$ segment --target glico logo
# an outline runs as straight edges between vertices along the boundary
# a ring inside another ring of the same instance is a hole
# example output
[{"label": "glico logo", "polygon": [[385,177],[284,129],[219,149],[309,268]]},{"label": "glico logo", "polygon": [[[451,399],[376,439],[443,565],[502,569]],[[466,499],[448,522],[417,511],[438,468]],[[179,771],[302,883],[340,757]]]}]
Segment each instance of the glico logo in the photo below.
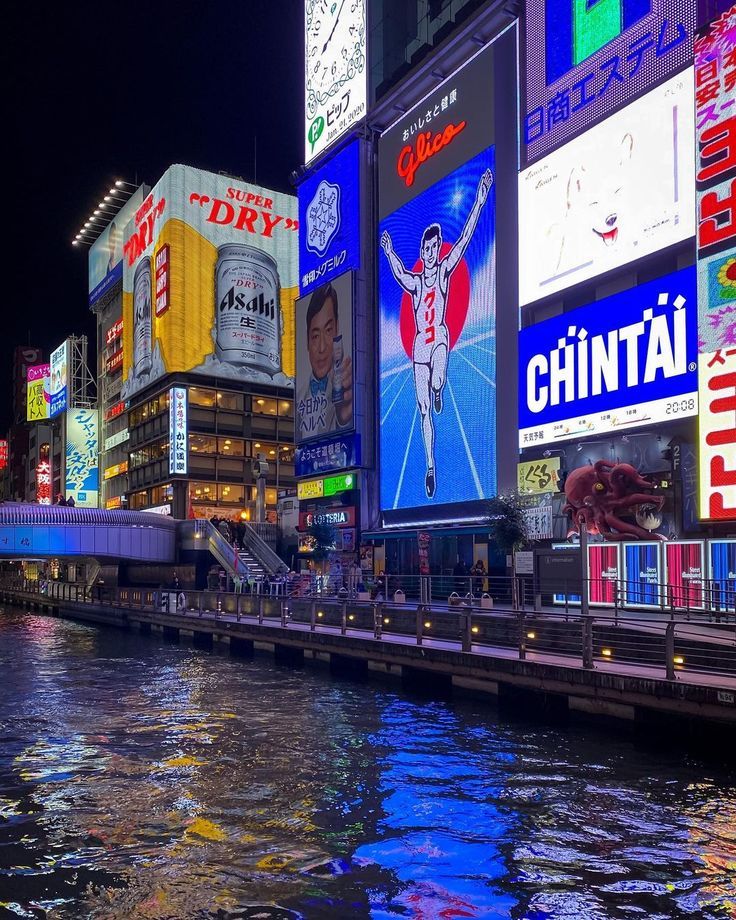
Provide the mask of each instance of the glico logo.
[{"label": "glico logo", "polygon": [[416,141],[416,149],[410,143],[401,149],[397,162],[397,173],[404,181],[407,187],[412,187],[416,173],[421,165],[450,144],[464,129],[467,124],[464,120],[457,125],[449,123],[442,132],[434,133],[427,131],[419,134]]},{"label": "glico logo", "polygon": [[[667,313],[655,316],[652,308],[644,309],[641,321],[589,337],[588,330],[571,325],[566,334],[548,354],[539,353],[529,359],[526,369],[526,401],[530,412],[538,413],[550,406],[573,402],[626,388],[632,388],[653,383],[658,379],[670,379],[696,369],[687,362],[687,321],[684,296],[679,295],[673,300],[674,312],[670,323]],[[668,294],[659,296],[659,306],[667,305]],[[639,360],[643,350],[644,360]]]}]

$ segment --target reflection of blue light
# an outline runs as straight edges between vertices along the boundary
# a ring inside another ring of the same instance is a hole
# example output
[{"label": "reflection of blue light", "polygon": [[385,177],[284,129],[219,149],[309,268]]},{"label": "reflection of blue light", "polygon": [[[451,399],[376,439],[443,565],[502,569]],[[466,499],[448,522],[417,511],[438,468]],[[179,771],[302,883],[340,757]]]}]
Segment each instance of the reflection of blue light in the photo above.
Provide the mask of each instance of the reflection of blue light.
[{"label": "reflection of blue light", "polygon": [[[510,813],[496,806],[509,762],[516,758],[509,752],[498,752],[491,730],[474,729],[472,741],[454,712],[437,705],[426,704],[419,713],[417,705],[395,700],[384,711],[384,727],[372,739],[382,767],[383,818],[376,828],[377,840],[357,849],[355,856],[370,859],[391,872],[408,887],[392,901],[392,906],[402,905],[412,916],[455,917],[509,916],[517,901],[510,894],[500,894],[492,883],[508,873],[500,847],[509,840],[513,822]],[[381,763],[380,751],[388,751],[388,759]]]}]

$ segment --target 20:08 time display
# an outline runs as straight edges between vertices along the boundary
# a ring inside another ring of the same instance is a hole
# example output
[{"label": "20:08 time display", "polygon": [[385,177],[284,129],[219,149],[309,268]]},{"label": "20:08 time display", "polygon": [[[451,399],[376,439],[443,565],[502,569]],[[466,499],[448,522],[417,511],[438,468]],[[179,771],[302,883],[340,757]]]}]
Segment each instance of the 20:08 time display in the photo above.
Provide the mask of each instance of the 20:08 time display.
[{"label": "20:08 time display", "polygon": [[667,403],[665,409],[665,415],[669,416],[678,414],[684,412],[688,412],[692,413],[696,407],[696,401],[694,397],[690,397],[672,401]]}]

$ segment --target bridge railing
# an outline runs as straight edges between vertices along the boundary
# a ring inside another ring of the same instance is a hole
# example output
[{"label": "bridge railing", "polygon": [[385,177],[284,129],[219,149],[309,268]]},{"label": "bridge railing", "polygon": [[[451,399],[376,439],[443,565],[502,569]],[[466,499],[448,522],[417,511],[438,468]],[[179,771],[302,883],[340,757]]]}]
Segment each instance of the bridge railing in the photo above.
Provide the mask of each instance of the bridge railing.
[{"label": "bridge railing", "polygon": [[[724,693],[736,693],[736,629],[733,624],[638,613],[623,618],[612,611],[596,611],[585,616],[578,610],[512,610],[479,608],[478,604],[429,608],[423,604],[342,597],[245,594],[210,591],[176,591],[163,589],[95,587],[55,584],[49,596],[72,602],[156,615],[176,615],[178,625],[190,618],[209,623],[246,623],[311,632],[410,644],[587,669],[595,668],[647,678],[696,679],[699,674],[723,678]],[[0,589],[42,599],[49,597],[48,587],[35,582],[22,584],[17,580],[0,584]]]}]

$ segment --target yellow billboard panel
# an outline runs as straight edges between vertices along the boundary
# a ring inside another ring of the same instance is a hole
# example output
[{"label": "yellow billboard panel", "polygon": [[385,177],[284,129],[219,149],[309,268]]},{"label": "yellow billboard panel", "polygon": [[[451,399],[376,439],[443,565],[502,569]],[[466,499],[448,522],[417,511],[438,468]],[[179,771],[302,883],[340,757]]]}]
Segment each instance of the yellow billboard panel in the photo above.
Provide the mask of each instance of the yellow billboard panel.
[{"label": "yellow billboard panel", "polygon": [[49,418],[50,394],[50,364],[45,364],[27,367],[27,382],[26,386],[27,400],[27,421],[32,422],[42,421]]},{"label": "yellow billboard panel", "polygon": [[295,197],[183,165],[171,165],[127,225],[123,247],[123,399],[128,398],[168,372],[195,372],[242,382],[270,383],[293,388],[294,372],[294,304],[298,291],[297,203]]},{"label": "yellow billboard panel", "polygon": [[517,489],[520,494],[539,494],[559,491],[560,475],[560,457],[551,457],[538,460],[520,462],[517,466]]}]

